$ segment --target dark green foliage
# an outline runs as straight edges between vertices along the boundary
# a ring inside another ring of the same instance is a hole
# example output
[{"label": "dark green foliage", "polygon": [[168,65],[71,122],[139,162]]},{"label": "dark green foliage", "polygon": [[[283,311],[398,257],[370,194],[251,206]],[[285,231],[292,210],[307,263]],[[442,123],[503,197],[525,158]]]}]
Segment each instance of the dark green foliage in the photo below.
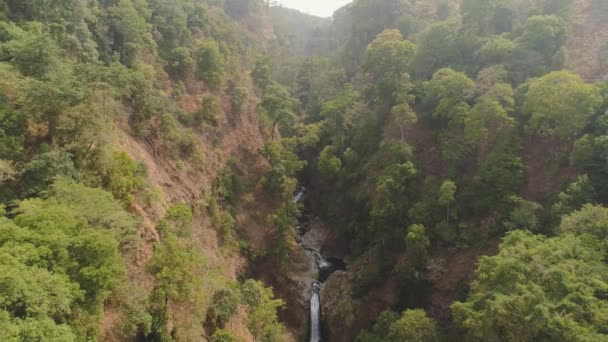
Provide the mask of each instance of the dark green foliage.
[{"label": "dark green foliage", "polygon": [[218,43],[214,41],[205,41],[198,46],[196,54],[197,56],[197,76],[202,80],[213,90],[219,89],[223,79],[225,71],[224,62],[224,56],[220,50]]},{"label": "dark green foliage", "polygon": [[0,60],[12,62],[23,75],[41,78],[55,67],[59,56],[59,49],[49,34],[40,23],[29,25],[28,30],[23,30],[19,27],[7,25],[3,27],[6,35],[3,42],[0,47]]},{"label": "dark green foliage", "polygon": [[295,118],[294,108],[295,106],[295,101],[291,96],[288,90],[275,82],[267,87],[261,102],[258,106],[258,112],[270,121],[271,129],[271,137],[274,139],[278,124],[282,123],[284,127],[292,123]]},{"label": "dark green foliage", "polygon": [[342,164],[341,160],[335,156],[336,148],[333,146],[326,146],[321,153],[319,157],[318,165],[317,165],[319,173],[328,180],[330,181],[336,178],[341,170]]},{"label": "dark green foliage", "polygon": [[36,155],[29,163],[25,165],[23,172],[20,179],[20,182],[24,196],[40,195],[40,193],[44,191],[58,178],[74,179],[78,178],[78,172],[74,166],[71,156],[67,153],[63,151],[55,151],[51,152],[47,152]]},{"label": "dark green foliage", "polygon": [[256,86],[264,92],[271,81],[272,67],[270,58],[267,56],[260,56],[256,59],[254,67],[251,74],[254,82]]},{"label": "dark green foliage", "polygon": [[421,79],[430,77],[437,69],[458,63],[460,55],[458,34],[459,28],[458,22],[446,21],[433,24],[421,34],[415,55],[412,61],[411,66],[412,74]]},{"label": "dark green foliage", "polygon": [[515,196],[511,198],[513,206],[508,218],[508,222],[504,223],[506,227],[511,230],[524,229],[534,232],[540,231],[538,213],[543,209],[541,205],[535,202],[529,201]]},{"label": "dark green foliage", "polygon": [[569,184],[563,191],[558,194],[555,202],[551,209],[551,213],[554,218],[558,219],[565,215],[581,208],[585,204],[594,203],[597,195],[593,185],[590,180],[586,175],[578,177]]},{"label": "dark green foliage", "polygon": [[589,177],[590,180],[600,199],[608,193],[608,185],[605,181],[608,170],[605,166],[606,160],[606,151],[608,151],[608,135],[603,135],[595,136],[589,135],[585,135],[578,140],[576,142],[572,152],[571,159],[575,165],[582,167]]},{"label": "dark green foliage", "polygon": [[485,213],[504,204],[510,196],[516,193],[524,178],[524,167],[520,157],[508,152],[502,152],[496,151],[485,160],[480,167],[479,176],[472,185],[464,190],[463,198],[468,208],[476,214]]},{"label": "dark green foliage", "polygon": [[462,7],[464,27],[467,32],[478,35],[497,34],[511,31],[514,17],[513,10],[508,1],[488,0],[465,0]]},{"label": "dark green foliage", "polygon": [[212,298],[210,316],[217,327],[223,327],[235,313],[241,301],[241,295],[238,288],[228,287],[227,288],[221,289],[215,292]]},{"label": "dark green foliage", "polygon": [[24,146],[24,139],[23,134],[25,133],[26,125],[26,118],[25,113],[14,109],[9,105],[6,98],[0,98],[0,159],[4,159],[15,160],[20,159]]}]

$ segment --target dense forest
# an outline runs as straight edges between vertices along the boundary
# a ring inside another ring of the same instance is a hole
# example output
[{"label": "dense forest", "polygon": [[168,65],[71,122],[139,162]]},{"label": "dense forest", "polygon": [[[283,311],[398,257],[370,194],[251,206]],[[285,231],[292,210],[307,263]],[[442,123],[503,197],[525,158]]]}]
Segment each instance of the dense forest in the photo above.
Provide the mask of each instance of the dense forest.
[{"label": "dense forest", "polygon": [[321,341],[358,341],[607,341],[608,333],[608,2],[603,0],[358,0],[336,11],[332,18],[320,18],[260,0],[0,0],[0,341]]}]

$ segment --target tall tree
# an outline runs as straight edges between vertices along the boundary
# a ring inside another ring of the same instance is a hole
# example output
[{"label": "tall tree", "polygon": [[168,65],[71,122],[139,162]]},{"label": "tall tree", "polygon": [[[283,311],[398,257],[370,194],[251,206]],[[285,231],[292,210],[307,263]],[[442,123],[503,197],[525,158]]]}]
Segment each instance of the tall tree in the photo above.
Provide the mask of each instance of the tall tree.
[{"label": "tall tree", "polygon": [[548,135],[566,139],[570,139],[580,132],[588,124],[590,117],[594,115],[602,101],[599,91],[594,85],[586,84],[579,76],[566,71],[556,71],[532,81],[526,94],[523,109],[524,113],[529,117],[528,130],[541,135]]}]

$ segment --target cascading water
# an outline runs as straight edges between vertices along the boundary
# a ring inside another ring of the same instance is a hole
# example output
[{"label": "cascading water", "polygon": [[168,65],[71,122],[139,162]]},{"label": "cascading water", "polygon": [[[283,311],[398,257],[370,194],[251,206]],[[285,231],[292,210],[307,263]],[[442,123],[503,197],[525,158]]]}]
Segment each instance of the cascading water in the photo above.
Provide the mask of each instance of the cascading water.
[{"label": "cascading water", "polygon": [[295,195],[293,201],[295,202],[293,203],[298,203],[302,198],[304,194],[305,191],[305,187],[302,187],[300,191]]},{"label": "cascading water", "polygon": [[311,288],[310,311],[310,318],[311,322],[310,327],[310,342],[321,342],[321,318],[320,295],[320,284],[315,282]]},{"label": "cascading water", "polygon": [[[320,295],[322,284],[329,276],[333,272],[338,269],[344,269],[345,265],[340,259],[331,259],[331,262],[323,258],[319,251],[306,246],[303,241],[307,231],[306,226],[307,220],[300,215],[300,224],[296,229],[302,238],[298,243],[315,261],[318,271],[318,280],[312,284],[310,292],[310,342],[322,342],[322,330],[321,326],[322,318],[322,312],[321,308]],[[303,186],[299,192],[293,196],[294,203],[302,202],[305,193],[305,189]]]},{"label": "cascading water", "polygon": [[327,269],[331,268],[332,264],[324,259],[323,258],[318,252],[314,251],[315,259],[317,263],[319,270],[319,271],[323,271]]}]

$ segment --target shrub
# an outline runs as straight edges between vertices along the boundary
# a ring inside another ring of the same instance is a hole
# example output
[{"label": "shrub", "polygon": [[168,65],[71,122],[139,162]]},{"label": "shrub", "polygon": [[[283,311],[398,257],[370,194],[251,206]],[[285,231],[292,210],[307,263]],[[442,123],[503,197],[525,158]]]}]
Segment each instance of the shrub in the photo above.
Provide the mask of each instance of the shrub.
[{"label": "shrub", "polygon": [[216,96],[210,95],[203,97],[201,103],[201,109],[196,113],[194,117],[194,121],[195,125],[199,126],[205,123],[214,126],[218,126],[218,117],[221,112],[221,107],[219,99]]},{"label": "shrub", "polygon": [[190,236],[193,219],[191,208],[185,204],[181,203],[172,206],[167,211],[164,218],[158,223],[157,228],[161,236],[166,236],[169,234],[175,234],[181,237],[186,237]]},{"label": "shrub", "polygon": [[234,287],[226,287],[215,292],[212,298],[212,302],[209,314],[216,327],[223,327],[236,312],[241,300],[241,295],[238,288]]},{"label": "shrub", "polygon": [[144,165],[136,162],[124,151],[118,151],[113,153],[112,159],[104,175],[104,185],[111,191],[115,198],[127,205],[132,203],[135,199],[134,195],[145,187],[145,180],[146,170]]},{"label": "shrub", "polygon": [[247,88],[243,87],[234,87],[232,90],[232,110],[234,114],[237,114],[242,112],[244,104],[246,103],[248,96],[248,92]]}]

